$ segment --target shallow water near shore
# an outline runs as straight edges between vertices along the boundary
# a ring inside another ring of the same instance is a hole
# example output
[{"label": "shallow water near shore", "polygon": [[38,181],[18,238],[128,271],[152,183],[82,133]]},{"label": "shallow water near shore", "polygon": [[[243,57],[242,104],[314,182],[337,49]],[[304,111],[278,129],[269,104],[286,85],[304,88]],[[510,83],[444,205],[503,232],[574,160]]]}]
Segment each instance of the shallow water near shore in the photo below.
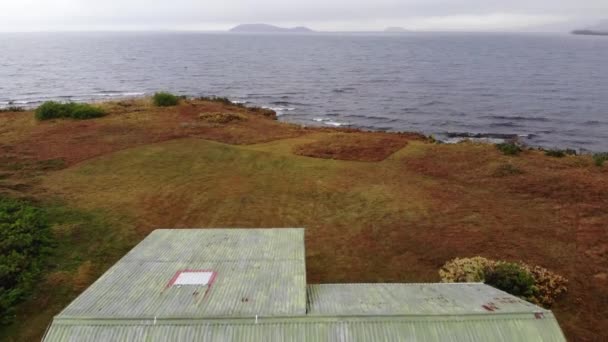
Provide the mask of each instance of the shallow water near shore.
[{"label": "shallow water near shore", "polygon": [[262,35],[171,33],[39,33],[7,34],[0,34],[1,51],[0,63],[0,108],[12,105],[32,107],[46,100],[91,101],[145,95],[162,89],[185,95],[220,95],[242,103],[274,108],[282,120],[308,125],[346,126],[385,131],[417,131],[443,138],[481,134],[487,137],[513,136],[530,145],[599,151],[608,150],[608,42],[605,37],[528,34],[473,34],[457,33]]}]

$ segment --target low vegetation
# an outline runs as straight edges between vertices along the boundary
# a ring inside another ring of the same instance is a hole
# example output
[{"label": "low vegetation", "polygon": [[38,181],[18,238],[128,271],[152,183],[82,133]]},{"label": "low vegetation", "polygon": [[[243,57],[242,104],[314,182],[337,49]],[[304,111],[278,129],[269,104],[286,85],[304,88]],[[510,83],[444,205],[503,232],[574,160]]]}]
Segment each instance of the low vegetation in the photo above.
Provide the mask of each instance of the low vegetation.
[{"label": "low vegetation", "polygon": [[51,241],[48,222],[43,211],[25,202],[6,198],[0,196],[0,324],[8,324],[14,320],[15,306],[30,294],[43,269],[45,258],[48,254]]},{"label": "low vegetation", "polygon": [[496,144],[496,148],[501,151],[504,155],[515,156],[513,155],[518,155],[522,150],[519,146],[514,143],[502,143],[500,144]]},{"label": "low vegetation", "polygon": [[35,117],[39,120],[45,120],[63,118],[69,118],[81,120],[101,117],[105,115],[104,109],[87,104],[69,102],[71,103],[61,103],[53,101],[49,101],[44,103],[35,110]]},{"label": "low vegetation", "polygon": [[5,108],[0,108],[0,113],[7,112],[22,112],[26,110],[22,107],[14,106],[10,106]]},{"label": "low vegetation", "polygon": [[514,165],[510,164],[502,164],[498,166],[494,172],[495,177],[505,177],[509,176],[522,174],[524,173],[521,169]]},{"label": "low vegetation", "polygon": [[207,96],[198,97],[198,100],[216,102],[218,102],[222,104],[227,105],[235,106],[245,108],[245,105],[241,103],[237,103],[233,102],[228,98],[227,97]]},{"label": "low vegetation", "polygon": [[276,120],[277,118],[277,113],[273,110],[271,109],[254,106],[252,107],[247,107],[248,110],[252,112],[263,116],[271,119]]},{"label": "low vegetation", "polygon": [[593,158],[595,165],[600,167],[603,166],[606,161],[608,161],[608,152],[605,152],[601,153],[597,153],[593,155]]},{"label": "low vegetation", "polygon": [[166,92],[158,92],[154,94],[153,98],[153,102],[155,106],[160,107],[166,107],[175,106],[179,104],[180,98],[179,96]]},{"label": "low vegetation", "polygon": [[252,113],[261,114],[261,115],[269,118],[276,119],[277,116],[275,111],[270,109],[256,106],[247,106],[243,103],[231,101],[228,97],[206,96],[202,96],[197,98],[197,100],[204,101],[216,102],[227,106],[231,106],[246,109]]},{"label": "low vegetation", "polygon": [[501,263],[497,263],[494,267],[490,268],[485,271],[485,283],[501,290],[529,301],[533,301],[536,297],[538,291],[535,285],[534,279],[530,273],[518,264],[514,263],[503,262]]},{"label": "low vegetation", "polygon": [[484,282],[485,278],[486,270],[494,266],[496,262],[485,258],[477,256],[478,257],[466,258],[456,258],[443,265],[439,272],[442,282],[452,283],[457,282]]},{"label": "low vegetation", "polygon": [[550,150],[545,150],[545,155],[552,157],[558,158],[562,158],[568,155],[577,155],[577,153],[575,150],[569,149],[562,150],[558,149],[554,149]]},{"label": "low vegetation", "polygon": [[235,121],[242,121],[247,120],[246,116],[238,113],[220,112],[213,112],[211,113],[201,113],[199,116],[200,119],[211,123],[222,124],[226,124]]},{"label": "low vegetation", "polygon": [[423,139],[423,136],[375,133],[339,133],[328,135],[314,142],[298,145],[293,150],[294,153],[299,155],[327,159],[349,160],[360,161],[380,161],[385,159],[397,151],[406,146],[409,140],[418,138]]},{"label": "low vegetation", "polygon": [[515,262],[497,261],[477,256],[470,258],[457,258],[447,262],[439,271],[442,282],[483,282],[513,295],[548,308],[552,306],[558,298],[567,291],[567,279],[540,266],[531,266],[522,262]]},{"label": "low vegetation", "polygon": [[[221,102],[189,98],[172,107],[154,107],[149,99],[129,99],[100,105],[107,113],[104,118],[87,122],[60,120],[51,124],[36,124],[30,113],[0,113],[0,192],[15,198],[30,198],[47,213],[53,241],[52,253],[36,287],[15,309],[16,321],[0,328],[1,341],[38,341],[53,317],[154,228],[306,226],[307,280],[311,283],[395,282],[438,282],[437,266],[460,255],[489,255],[493,260],[526,261],[530,266],[517,262],[533,276],[538,293],[535,300],[551,308],[569,340],[606,340],[608,309],[603,300],[608,293],[608,277],[606,269],[608,185],[605,170],[596,168],[588,155],[548,159],[541,150],[530,149],[516,158],[505,157],[491,144],[433,144],[418,136],[294,125],[271,120],[260,111]],[[227,113],[242,115],[247,119],[221,124],[203,122],[200,114]],[[468,279],[485,279],[484,269]],[[564,296],[566,281],[558,274],[567,277],[568,295]]]}]

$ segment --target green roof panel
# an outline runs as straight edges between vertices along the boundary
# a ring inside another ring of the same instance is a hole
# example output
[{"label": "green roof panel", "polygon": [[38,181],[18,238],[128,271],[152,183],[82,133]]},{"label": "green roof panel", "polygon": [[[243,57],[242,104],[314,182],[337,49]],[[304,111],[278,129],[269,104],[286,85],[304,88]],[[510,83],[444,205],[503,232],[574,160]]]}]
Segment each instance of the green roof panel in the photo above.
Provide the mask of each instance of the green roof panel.
[{"label": "green roof panel", "polygon": [[487,285],[476,283],[444,284],[338,284],[306,285],[303,229],[286,228],[282,229],[218,229],[156,230],[132,250],[56,317],[45,337],[46,341],[343,341],[566,341],[553,313]]}]

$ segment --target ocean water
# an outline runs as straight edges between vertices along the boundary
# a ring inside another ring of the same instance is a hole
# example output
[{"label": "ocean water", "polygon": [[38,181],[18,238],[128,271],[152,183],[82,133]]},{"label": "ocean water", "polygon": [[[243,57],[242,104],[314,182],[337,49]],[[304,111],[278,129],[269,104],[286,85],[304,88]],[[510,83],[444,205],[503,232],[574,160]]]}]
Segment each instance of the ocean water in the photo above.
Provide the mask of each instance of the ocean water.
[{"label": "ocean water", "polygon": [[608,41],[607,37],[539,34],[476,34],[454,33],[266,35],[180,33],[0,33],[0,108],[11,104],[32,107],[46,100],[81,101],[99,100],[142,95],[164,90],[186,95],[220,95],[242,103],[274,108],[282,120],[308,125],[350,126],[373,130],[422,132],[447,139],[468,135],[488,137],[518,136],[522,141],[531,145],[599,151],[608,151]]}]

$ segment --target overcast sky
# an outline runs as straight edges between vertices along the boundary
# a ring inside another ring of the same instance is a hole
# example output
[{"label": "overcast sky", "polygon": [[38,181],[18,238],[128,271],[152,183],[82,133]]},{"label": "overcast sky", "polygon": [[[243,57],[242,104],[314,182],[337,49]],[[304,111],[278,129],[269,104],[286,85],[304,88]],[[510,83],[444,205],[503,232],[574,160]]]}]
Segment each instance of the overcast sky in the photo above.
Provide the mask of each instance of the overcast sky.
[{"label": "overcast sky", "polygon": [[538,27],[557,30],[579,24],[591,25],[597,20],[608,17],[608,0],[299,0],[70,0],[0,0],[0,31],[93,30],[225,30],[239,23],[268,23],[286,26],[308,26],[317,30],[345,31],[352,30],[380,30],[388,26],[399,26],[415,30],[454,30],[475,31],[518,30]]}]

